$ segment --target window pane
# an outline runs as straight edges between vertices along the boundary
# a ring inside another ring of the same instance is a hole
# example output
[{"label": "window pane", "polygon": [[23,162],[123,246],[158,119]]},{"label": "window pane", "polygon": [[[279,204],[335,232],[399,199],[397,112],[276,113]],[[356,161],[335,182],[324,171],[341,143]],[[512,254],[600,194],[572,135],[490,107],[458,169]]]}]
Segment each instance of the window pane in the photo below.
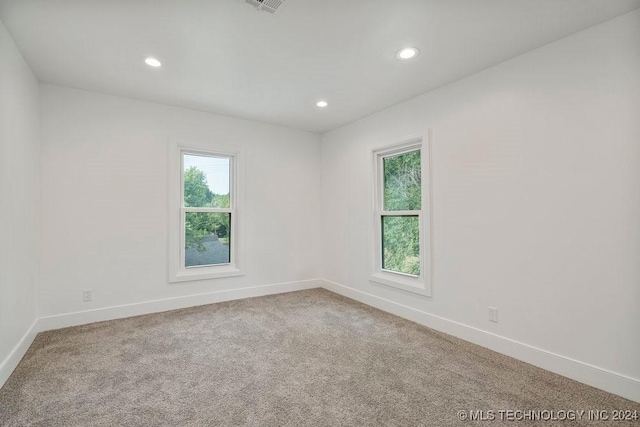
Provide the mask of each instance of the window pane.
[{"label": "window pane", "polygon": [[415,151],[395,156],[383,158],[384,180],[384,210],[421,210],[421,161],[420,150]]},{"label": "window pane", "polygon": [[419,221],[417,216],[382,216],[382,269],[419,276],[420,272]]},{"label": "window pane", "polygon": [[229,191],[230,187],[230,159],[214,157],[184,154],[183,159],[184,207],[203,207],[226,208],[230,207]]},{"label": "window pane", "polygon": [[225,264],[230,263],[230,238],[231,214],[227,213],[193,212],[187,212],[185,222],[185,267],[189,267],[206,265]]}]

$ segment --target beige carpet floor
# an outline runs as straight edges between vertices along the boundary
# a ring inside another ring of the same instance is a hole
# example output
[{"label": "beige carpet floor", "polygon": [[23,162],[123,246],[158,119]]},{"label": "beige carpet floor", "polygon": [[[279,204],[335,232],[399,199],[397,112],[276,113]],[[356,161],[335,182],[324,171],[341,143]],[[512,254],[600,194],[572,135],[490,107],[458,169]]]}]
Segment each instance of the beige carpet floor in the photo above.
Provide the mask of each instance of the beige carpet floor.
[{"label": "beige carpet floor", "polygon": [[[499,410],[603,410],[626,409],[640,411],[640,405],[377,310],[323,290],[311,290],[209,305],[40,333],[16,370],[0,391],[0,426],[335,426],[572,425],[591,425],[585,413],[579,422],[548,421],[519,423],[500,419]],[[461,421],[457,412],[472,410],[494,411],[495,421]],[[602,425],[638,425],[634,423],[608,421]]]}]

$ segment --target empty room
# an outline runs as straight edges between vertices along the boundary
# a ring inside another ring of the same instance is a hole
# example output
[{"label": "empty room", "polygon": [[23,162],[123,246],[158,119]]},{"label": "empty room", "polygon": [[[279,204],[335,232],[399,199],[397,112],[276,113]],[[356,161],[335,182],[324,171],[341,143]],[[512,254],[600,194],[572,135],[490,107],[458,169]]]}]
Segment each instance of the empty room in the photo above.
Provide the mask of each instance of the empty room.
[{"label": "empty room", "polygon": [[297,426],[640,425],[640,0],[0,0],[0,426]]}]

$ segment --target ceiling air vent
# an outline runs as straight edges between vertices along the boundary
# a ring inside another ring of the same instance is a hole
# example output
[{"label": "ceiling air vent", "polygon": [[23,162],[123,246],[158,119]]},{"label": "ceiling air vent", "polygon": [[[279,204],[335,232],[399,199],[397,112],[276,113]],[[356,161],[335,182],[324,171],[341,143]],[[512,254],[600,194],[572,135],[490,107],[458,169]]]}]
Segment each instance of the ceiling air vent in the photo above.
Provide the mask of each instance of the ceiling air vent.
[{"label": "ceiling air vent", "polygon": [[286,0],[246,0],[246,2],[253,5],[257,7],[258,10],[262,10],[266,11],[270,13],[275,13],[278,9]]}]

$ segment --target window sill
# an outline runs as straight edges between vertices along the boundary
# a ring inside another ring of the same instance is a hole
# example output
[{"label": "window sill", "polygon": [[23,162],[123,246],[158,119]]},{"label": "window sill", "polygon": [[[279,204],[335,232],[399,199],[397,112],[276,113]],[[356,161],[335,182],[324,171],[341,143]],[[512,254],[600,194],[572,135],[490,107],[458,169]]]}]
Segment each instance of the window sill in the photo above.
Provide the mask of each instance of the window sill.
[{"label": "window sill", "polygon": [[431,290],[424,281],[423,279],[406,276],[400,274],[396,274],[384,272],[378,272],[371,275],[369,279],[370,281],[387,286],[393,287],[398,289],[417,294],[430,297],[431,295]]},{"label": "window sill", "polygon": [[170,278],[170,283],[174,283],[212,279],[230,277],[241,276],[245,274],[242,271],[233,266],[223,266],[225,267],[203,268],[195,268],[178,272]]}]

